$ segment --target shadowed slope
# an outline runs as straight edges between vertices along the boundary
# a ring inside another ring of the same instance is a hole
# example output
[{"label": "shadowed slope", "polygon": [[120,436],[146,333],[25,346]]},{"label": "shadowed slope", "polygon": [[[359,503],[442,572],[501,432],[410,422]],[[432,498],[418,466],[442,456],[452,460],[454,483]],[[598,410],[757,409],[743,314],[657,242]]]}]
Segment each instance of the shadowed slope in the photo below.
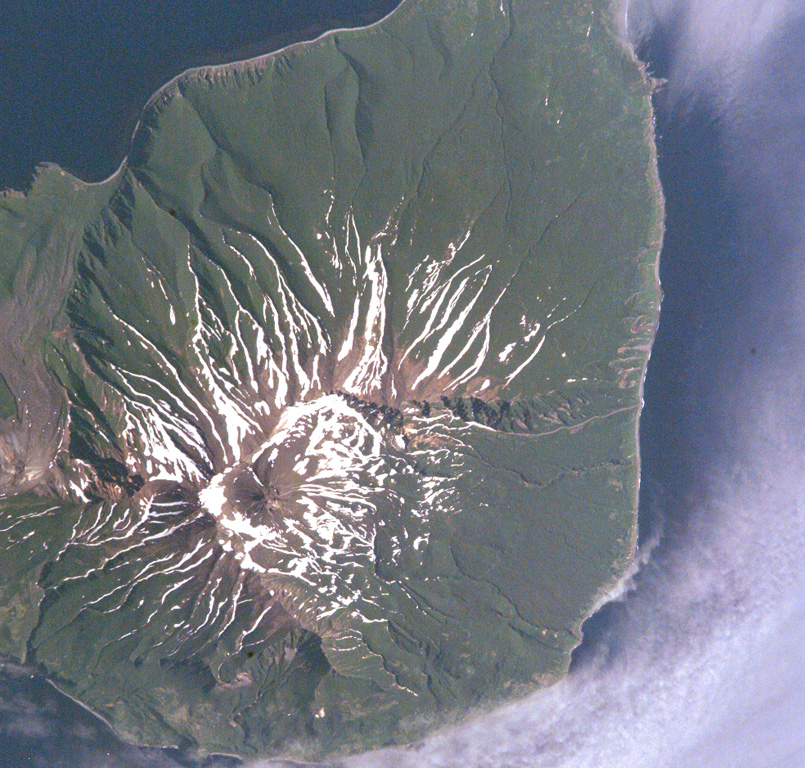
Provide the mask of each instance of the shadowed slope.
[{"label": "shadowed slope", "polygon": [[[565,671],[582,622],[627,566],[634,548],[638,467],[636,436],[643,373],[657,318],[656,264],[661,226],[646,81],[612,35],[603,7],[478,0],[410,1],[378,26],[334,35],[236,66],[190,71],[158,92],[142,115],[129,160],[112,180],[89,188],[54,168],[43,173],[27,198],[7,197],[0,211],[0,240],[7,254],[0,319],[17,330],[0,364],[21,415],[3,423],[3,525],[14,534],[1,552],[19,575],[5,589],[19,609],[8,616],[9,650],[43,664],[65,690],[105,716],[126,738],[152,744],[196,743],[220,752],[265,753],[354,749],[413,737],[432,722],[557,679]],[[42,214],[45,194],[58,198],[56,213]],[[29,492],[61,498],[46,506]]]}]

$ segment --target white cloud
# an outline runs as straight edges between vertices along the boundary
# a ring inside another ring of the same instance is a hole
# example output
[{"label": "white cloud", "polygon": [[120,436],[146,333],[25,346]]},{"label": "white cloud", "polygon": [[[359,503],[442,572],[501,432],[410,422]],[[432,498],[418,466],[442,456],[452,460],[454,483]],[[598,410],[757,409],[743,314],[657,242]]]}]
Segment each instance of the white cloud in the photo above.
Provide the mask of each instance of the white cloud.
[{"label": "white cloud", "polygon": [[[701,427],[708,452],[688,450],[691,461],[702,462],[684,477],[688,488],[665,495],[665,516],[676,521],[658,554],[638,577],[636,589],[587,660],[559,685],[426,741],[415,750],[390,750],[344,761],[351,768],[697,768],[751,768],[805,765],[805,567],[805,326],[802,300],[805,277],[802,214],[805,210],[805,59],[790,58],[805,47],[805,28],[795,29],[794,20],[805,22],[803,3],[784,0],[634,0],[629,7],[629,25],[635,40],[656,32],[660,25],[676,34],[665,108],[689,119],[686,103],[707,99],[723,140],[725,171],[735,192],[738,226],[724,280],[733,280],[734,307],[697,308],[703,329],[685,370],[702,382],[689,390],[692,398],[707,394],[714,407]],[[733,340],[743,334],[759,338],[759,355],[752,357]],[[787,61],[801,68],[781,83]]]},{"label": "white cloud", "polygon": [[629,34],[633,40],[639,41],[663,26],[676,25],[678,51],[675,57],[675,66],[670,78],[675,88],[696,89],[708,88],[728,97],[733,96],[757,65],[757,60],[791,20],[801,17],[803,8],[800,0],[631,0],[621,12],[621,18],[628,18]]}]

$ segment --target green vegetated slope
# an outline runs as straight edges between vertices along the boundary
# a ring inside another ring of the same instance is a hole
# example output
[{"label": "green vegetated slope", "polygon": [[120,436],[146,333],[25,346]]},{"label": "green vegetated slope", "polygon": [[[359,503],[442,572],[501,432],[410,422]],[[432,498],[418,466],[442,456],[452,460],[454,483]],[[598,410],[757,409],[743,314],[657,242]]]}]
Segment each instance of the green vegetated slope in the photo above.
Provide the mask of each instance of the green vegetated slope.
[{"label": "green vegetated slope", "polygon": [[86,186],[53,166],[41,170],[28,194],[0,200],[0,330],[8,341],[1,355],[0,504],[2,595],[0,650],[42,665],[62,689],[101,714],[126,738],[147,744],[196,744],[211,752],[318,755],[411,739],[472,709],[555,681],[565,672],[583,621],[626,569],[634,552],[639,464],[636,433],[642,378],[658,315],[657,261],[663,220],[651,138],[650,85],[615,38],[604,2],[499,0],[409,0],[371,29],[338,32],[244,64],[190,71],[165,87],[144,110],[127,163],[104,184]]}]

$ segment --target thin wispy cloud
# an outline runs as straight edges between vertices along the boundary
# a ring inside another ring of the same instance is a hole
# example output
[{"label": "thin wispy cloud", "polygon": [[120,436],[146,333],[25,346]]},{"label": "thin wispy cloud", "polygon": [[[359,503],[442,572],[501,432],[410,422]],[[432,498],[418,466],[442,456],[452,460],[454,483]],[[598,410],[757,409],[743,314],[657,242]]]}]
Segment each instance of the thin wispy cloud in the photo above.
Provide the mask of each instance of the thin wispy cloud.
[{"label": "thin wispy cloud", "polygon": [[[667,297],[668,312],[688,312],[694,319],[666,316],[666,321],[689,335],[656,351],[685,359],[670,366],[683,380],[664,382],[654,390],[674,401],[663,418],[692,422],[668,435],[690,437],[690,446],[671,446],[672,437],[655,439],[654,446],[683,453],[678,487],[656,480],[645,501],[672,524],[661,545],[634,581],[634,589],[569,678],[550,689],[408,749],[396,749],[343,761],[351,768],[588,768],[800,766],[805,748],[805,665],[797,654],[805,637],[805,574],[800,562],[805,540],[805,345],[805,318],[800,297],[805,273],[802,218],[805,207],[805,138],[802,134],[805,63],[796,53],[805,47],[805,8],[794,2],[634,1],[629,8],[629,32],[640,47],[665,34],[666,79],[656,99],[668,136],[660,136],[661,162],[669,175],[668,195],[704,194],[694,188],[710,184],[713,195],[727,187],[729,200],[711,200],[712,212],[699,213],[669,198],[670,226],[706,227],[732,221],[732,231],[711,239],[721,252],[685,252],[685,238],[672,237],[667,258],[680,260],[677,270],[692,272],[668,283],[696,295]],[[695,131],[697,120],[712,121],[713,169],[672,156],[685,150],[685,130]],[[720,205],[733,207],[732,217],[717,217]],[[720,173],[719,184],[699,176]]]},{"label": "thin wispy cloud", "polygon": [[[349,768],[734,768],[805,765],[805,659],[805,577],[801,561],[805,543],[805,273],[805,8],[796,0],[633,0],[621,17],[636,45],[646,48],[666,34],[667,83],[659,92],[661,160],[668,174],[670,226],[699,226],[707,242],[695,251],[695,237],[669,237],[668,259],[680,259],[682,273],[668,281],[664,319],[667,331],[652,364],[674,373],[654,391],[668,400],[653,424],[657,456],[646,456],[648,518],[667,520],[661,540],[650,540],[629,591],[569,677],[553,687],[415,745],[338,761]],[[40,744],[41,765],[55,766],[55,755],[74,768],[176,768],[183,764],[167,754],[119,747],[107,756],[108,735],[91,721],[71,722],[48,700],[21,692],[11,682],[0,694],[0,734],[17,745]],[[673,154],[692,150],[684,139],[704,119],[719,157],[713,163],[729,190],[729,201],[712,201],[712,211],[702,212],[674,196],[709,196],[721,188],[702,177],[715,171]],[[729,232],[713,232],[715,213],[730,205]],[[292,768],[288,761],[261,761],[248,768]],[[28,674],[9,667],[7,675]],[[665,474],[656,466],[671,461]]]}]

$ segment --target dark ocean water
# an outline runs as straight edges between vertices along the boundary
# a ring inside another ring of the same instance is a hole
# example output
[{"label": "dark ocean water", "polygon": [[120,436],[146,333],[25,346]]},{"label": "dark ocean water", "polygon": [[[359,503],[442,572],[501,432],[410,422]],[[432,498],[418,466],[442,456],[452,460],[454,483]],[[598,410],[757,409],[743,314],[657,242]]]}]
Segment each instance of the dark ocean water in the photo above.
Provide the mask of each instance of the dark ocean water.
[{"label": "dark ocean water", "polygon": [[[626,599],[610,604],[588,623],[570,677],[563,684],[451,734],[437,737],[418,750],[365,757],[352,764],[370,767],[483,768],[801,768],[805,763],[805,664],[800,657],[805,623],[805,579],[800,557],[805,541],[805,311],[805,246],[805,13],[769,14],[772,3],[756,0],[634,0],[646,19],[633,33],[651,73],[668,81],[655,95],[660,171],[667,202],[667,229],[660,273],[666,298],[646,384],[642,434],[641,544],[650,555]],[[0,8],[0,185],[24,186],[36,161],[55,160],[86,179],[101,179],[118,167],[139,108],[153,90],[186,66],[235,58],[282,45],[328,23],[364,22],[389,8],[340,0],[321,8],[315,2],[272,5],[189,3],[177,11],[165,2],[146,4],[76,2],[66,11]],[[201,764],[182,753],[139,749],[120,744],[103,724],[24,669],[0,667],[0,768],[36,765],[45,768],[175,768]],[[232,765],[231,761],[209,760],[206,768]]]},{"label": "dark ocean water", "polygon": [[570,675],[558,685],[422,744],[414,754],[395,749],[349,761],[350,768],[802,768],[805,763],[805,568],[805,253],[805,8],[799,0],[630,0],[629,37],[658,84],[654,99],[660,175],[666,199],[666,231],[660,270],[664,296],[659,329],[648,370],[641,428],[640,569],[618,597],[584,625],[585,640],[575,653]]},{"label": "dark ocean water", "polygon": [[[327,30],[371,24],[394,10],[400,0],[183,0],[55,0],[48,2],[0,1],[0,188],[26,189],[38,163],[55,162],[86,181],[100,181],[112,174],[125,156],[139,113],[153,92],[188,67],[230,62],[263,54],[301,40],[313,39]],[[104,723],[51,687],[35,671],[0,663],[0,768],[189,768],[226,768],[240,762],[223,758],[198,759],[180,750],[141,749],[122,744]]]},{"label": "dark ocean water", "polygon": [[207,0],[51,0],[47,1],[3,0],[0,9],[0,187],[26,188],[36,165],[44,161],[55,162],[86,181],[100,181],[113,173],[123,158],[140,111],[153,91],[188,67],[243,59],[273,50],[298,40],[314,38],[328,29],[368,24],[382,17],[399,4],[399,0],[234,0],[219,2]]},{"label": "dark ocean water", "polygon": [[[652,548],[650,572],[685,535],[691,509],[689,494],[711,473],[711,463],[719,461],[728,442],[722,418],[716,412],[725,387],[711,385],[722,378],[724,364],[755,365],[761,341],[744,338],[746,329],[734,316],[742,285],[736,273],[749,268],[739,257],[741,208],[740,190],[730,178],[731,164],[720,109],[704,93],[677,94],[673,81],[683,16],[676,15],[652,28],[650,36],[640,40],[636,50],[652,77],[667,84],[658,87],[653,99],[659,171],[666,204],[666,227],[659,271],[663,294],[660,322],[646,377],[640,426],[641,458],[641,493],[639,511],[639,546]],[[574,669],[599,652],[601,644],[630,608],[618,600],[604,607],[583,626],[585,641],[574,653]]]}]

